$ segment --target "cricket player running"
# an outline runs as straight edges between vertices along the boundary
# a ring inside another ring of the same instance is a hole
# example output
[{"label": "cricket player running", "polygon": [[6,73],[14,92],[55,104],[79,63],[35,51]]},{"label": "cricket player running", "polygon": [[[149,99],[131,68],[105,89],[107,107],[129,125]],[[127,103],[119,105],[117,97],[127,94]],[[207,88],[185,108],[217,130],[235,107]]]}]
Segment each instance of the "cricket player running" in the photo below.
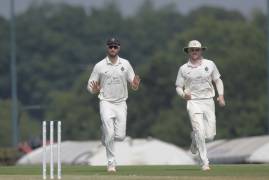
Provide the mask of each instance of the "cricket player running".
[{"label": "cricket player running", "polygon": [[207,157],[206,142],[207,141],[213,140],[216,133],[216,127],[215,106],[213,98],[215,95],[214,85],[213,87],[212,81],[215,83],[218,94],[217,101],[221,107],[225,106],[224,93],[224,88],[222,80],[220,78],[220,74],[214,62],[203,58],[201,53],[207,48],[202,46],[200,42],[196,40],[193,40],[188,43],[188,46],[184,48],[184,52],[188,54],[189,58],[188,62],[181,66],[179,69],[175,85],[176,85],[176,90],[179,96],[180,96],[187,101],[187,109],[190,119],[193,131],[191,133],[192,142],[190,150],[194,154],[198,153],[200,160],[201,169],[205,171],[210,170],[209,161]]},{"label": "cricket player running", "polygon": [[118,56],[120,49],[120,44],[119,40],[115,38],[112,38],[107,41],[106,47],[107,51],[107,57],[106,57],[95,65],[92,72],[88,82],[87,89],[93,94],[99,94],[100,103],[99,105],[100,109],[100,113],[102,124],[102,142],[106,149],[107,161],[108,159],[107,170],[109,172],[116,172],[116,165],[114,147],[114,141],[123,141],[125,137],[126,133],[126,129],[127,109],[126,101],[128,97],[127,81],[129,82],[132,89],[135,90],[139,89],[140,80],[139,76],[135,74],[133,69],[128,60],[121,58]]}]

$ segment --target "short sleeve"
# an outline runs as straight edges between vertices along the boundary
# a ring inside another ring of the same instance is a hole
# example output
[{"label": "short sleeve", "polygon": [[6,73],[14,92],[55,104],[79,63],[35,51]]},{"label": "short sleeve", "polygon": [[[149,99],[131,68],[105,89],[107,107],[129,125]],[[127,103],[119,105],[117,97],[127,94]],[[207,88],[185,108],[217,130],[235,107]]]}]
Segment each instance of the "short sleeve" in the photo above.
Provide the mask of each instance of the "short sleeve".
[{"label": "short sleeve", "polygon": [[214,80],[214,81],[220,78],[220,76],[221,76],[217,67],[214,62],[212,62],[213,64],[213,69],[212,73],[211,77],[212,75],[212,80]]},{"label": "short sleeve", "polygon": [[99,81],[99,77],[100,75],[99,74],[98,67],[95,65],[92,72],[88,82],[89,83],[93,81],[97,81],[98,82]]},{"label": "short sleeve", "polygon": [[182,70],[180,67],[177,75],[177,78],[175,84],[176,86],[183,87],[184,85],[184,79],[183,75]]},{"label": "short sleeve", "polygon": [[135,74],[133,69],[130,63],[128,61],[127,66],[127,78],[129,82],[132,82],[134,78]]}]

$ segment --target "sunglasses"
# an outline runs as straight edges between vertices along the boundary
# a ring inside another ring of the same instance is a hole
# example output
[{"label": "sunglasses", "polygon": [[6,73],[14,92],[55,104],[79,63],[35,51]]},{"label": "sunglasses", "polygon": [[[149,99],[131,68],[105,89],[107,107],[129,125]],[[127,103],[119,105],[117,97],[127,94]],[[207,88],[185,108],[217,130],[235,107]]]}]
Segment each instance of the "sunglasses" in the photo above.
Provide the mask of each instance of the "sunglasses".
[{"label": "sunglasses", "polygon": [[198,52],[202,49],[196,48],[192,48],[188,50],[191,52]]},{"label": "sunglasses", "polygon": [[110,46],[107,48],[111,49],[115,48],[113,49],[118,49],[120,47],[116,46]]}]

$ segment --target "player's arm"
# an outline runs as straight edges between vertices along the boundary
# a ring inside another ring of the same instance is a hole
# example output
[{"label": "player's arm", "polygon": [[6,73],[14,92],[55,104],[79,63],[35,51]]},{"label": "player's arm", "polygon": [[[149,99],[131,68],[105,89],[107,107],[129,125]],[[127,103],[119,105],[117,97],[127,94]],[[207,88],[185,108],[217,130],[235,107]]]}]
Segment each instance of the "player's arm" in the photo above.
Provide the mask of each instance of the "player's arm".
[{"label": "player's arm", "polygon": [[99,80],[99,75],[98,68],[95,66],[91,75],[88,81],[87,89],[90,93],[94,94],[99,93],[101,88]]},{"label": "player's arm", "polygon": [[88,86],[87,87],[89,91],[93,94],[96,94],[100,92],[101,87],[98,81],[90,81],[89,83],[88,81]]},{"label": "player's arm", "polygon": [[218,79],[214,80],[214,82],[216,86],[216,88],[218,92],[218,96],[217,100],[219,104],[221,107],[225,106],[224,91],[224,87],[223,82],[219,77]]},{"label": "player's arm", "polygon": [[190,92],[184,91],[182,87],[178,86],[177,85],[176,90],[177,94],[182,97],[182,98],[186,100],[190,100],[191,99],[191,95]]},{"label": "player's arm", "polygon": [[128,72],[127,70],[127,75],[128,77],[127,78],[129,82],[132,89],[134,90],[138,90],[140,83],[141,80],[139,75],[135,75],[134,71],[130,63],[128,61],[127,68]]},{"label": "player's arm", "polygon": [[134,80],[130,82],[131,88],[134,90],[138,90],[140,83],[141,79],[140,79],[139,75],[135,75],[133,79]]},{"label": "player's arm", "polygon": [[216,63],[213,63],[213,67],[212,78],[216,86],[216,88],[218,92],[218,96],[217,100],[219,104],[221,107],[225,106],[224,92],[224,88],[223,81],[221,80],[219,71],[216,65],[214,64]]},{"label": "player's arm", "polygon": [[185,80],[183,76],[182,69],[180,68],[178,72],[176,81],[175,86],[176,84],[176,91],[178,95],[182,97],[182,98],[186,100],[190,100],[191,98],[191,94],[190,92],[183,89],[185,82]]}]

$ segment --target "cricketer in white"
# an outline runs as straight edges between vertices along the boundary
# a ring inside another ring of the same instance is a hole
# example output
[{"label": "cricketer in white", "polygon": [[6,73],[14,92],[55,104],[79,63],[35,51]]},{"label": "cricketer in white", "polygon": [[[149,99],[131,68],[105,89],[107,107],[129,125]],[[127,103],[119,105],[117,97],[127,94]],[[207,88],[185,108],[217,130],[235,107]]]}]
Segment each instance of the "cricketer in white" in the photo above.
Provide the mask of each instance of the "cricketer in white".
[{"label": "cricketer in white", "polygon": [[123,141],[125,137],[126,133],[127,109],[126,101],[128,97],[128,90],[127,86],[129,82],[133,90],[137,90],[139,88],[140,80],[139,76],[135,74],[133,69],[128,60],[119,57],[118,54],[120,50],[120,44],[119,40],[115,38],[112,38],[107,41],[107,57],[95,65],[88,82],[87,89],[93,94],[99,93],[100,105],[100,113],[102,124],[102,137],[101,139],[103,144],[106,148],[107,160],[108,160],[107,171],[110,172],[116,172],[116,165],[114,147],[114,141]]},{"label": "cricketer in white", "polygon": [[179,69],[175,85],[176,85],[176,90],[179,96],[180,96],[187,101],[187,109],[190,119],[193,131],[191,133],[192,142],[190,150],[194,154],[198,153],[200,160],[201,169],[205,171],[210,169],[209,165],[209,161],[207,157],[206,142],[207,141],[213,140],[216,133],[216,127],[215,106],[213,98],[215,95],[214,85],[213,87],[212,80],[215,84],[218,92],[217,102],[218,101],[220,106],[225,106],[224,93],[224,88],[222,80],[220,78],[220,74],[214,62],[203,58],[201,53],[207,48],[202,46],[200,42],[196,40],[192,40],[187,44],[189,45],[182,50],[188,54],[189,58],[188,62],[181,66]]}]

